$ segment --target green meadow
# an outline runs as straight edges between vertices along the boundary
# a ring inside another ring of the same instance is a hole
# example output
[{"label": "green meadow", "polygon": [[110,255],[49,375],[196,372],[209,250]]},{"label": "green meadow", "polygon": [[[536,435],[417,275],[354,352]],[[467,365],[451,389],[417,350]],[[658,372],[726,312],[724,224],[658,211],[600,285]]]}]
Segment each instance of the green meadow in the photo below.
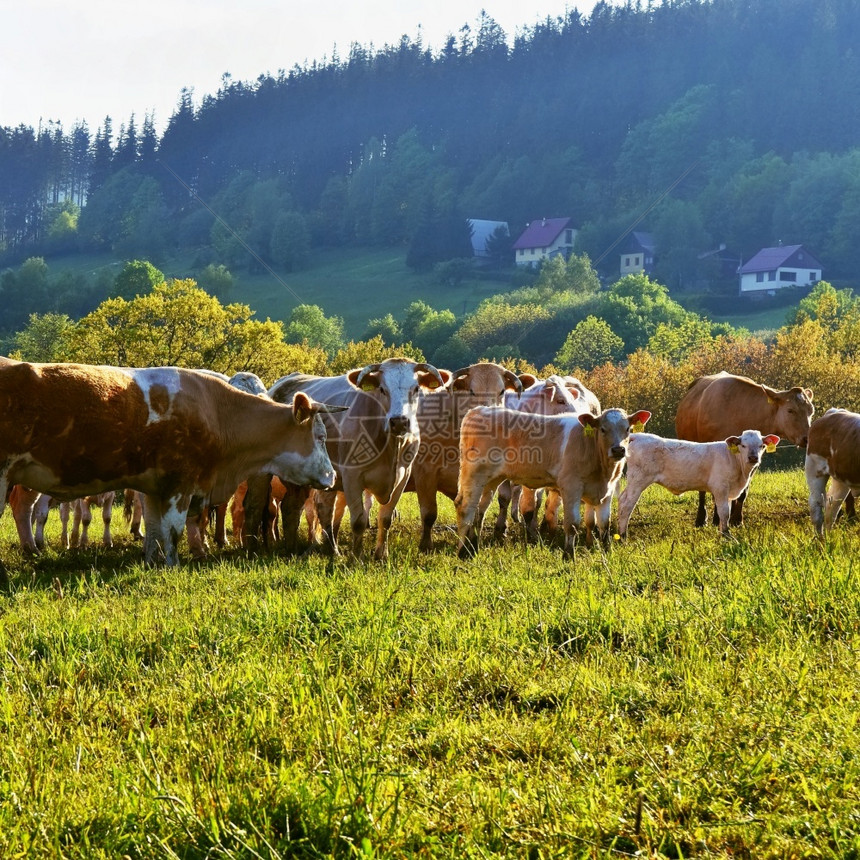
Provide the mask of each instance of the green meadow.
[{"label": "green meadow", "polygon": [[419,526],[414,496],[407,497],[392,529],[390,562],[252,555],[233,549],[214,551],[209,562],[145,570],[120,514],[115,517],[116,548],[59,552],[54,513],[46,553],[35,562],[19,554],[9,513],[0,522],[0,555],[10,579],[0,598],[0,858],[649,857],[860,857],[860,600],[857,523],[839,523],[823,545],[813,541],[801,469],[757,474],[742,527],[729,540],[692,526],[696,497],[649,488],[632,518],[629,541],[564,558],[555,546],[523,544],[516,526],[504,544],[486,543],[474,561],[457,560],[452,505],[442,505],[436,552],[423,558],[416,549]]}]

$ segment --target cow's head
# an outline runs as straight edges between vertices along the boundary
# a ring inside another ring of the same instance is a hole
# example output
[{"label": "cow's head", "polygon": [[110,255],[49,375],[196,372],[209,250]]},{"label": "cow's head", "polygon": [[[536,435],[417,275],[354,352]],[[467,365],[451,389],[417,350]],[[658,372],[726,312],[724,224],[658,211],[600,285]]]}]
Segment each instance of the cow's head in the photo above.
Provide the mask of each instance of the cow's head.
[{"label": "cow's head", "polygon": [[500,405],[504,402],[506,390],[519,394],[523,392],[523,383],[517,375],[500,365],[490,362],[479,362],[453,372],[448,386],[451,391],[469,396],[469,406],[486,405]]},{"label": "cow's head", "polygon": [[642,430],[652,414],[642,409],[628,416],[623,409],[612,408],[603,411],[599,417],[588,413],[578,414],[579,423],[583,426],[586,436],[593,437],[600,452],[608,460],[619,462],[626,457],[630,433]]},{"label": "cow's head", "polygon": [[746,430],[739,436],[728,437],[725,441],[731,452],[740,458],[742,467],[745,471],[751,467],[758,467],[765,451],[774,451],[780,440],[778,436],[771,434],[763,437],[759,431],[753,430]]},{"label": "cow's head", "polygon": [[329,489],[334,486],[336,476],[326,446],[327,433],[321,414],[345,411],[346,407],[326,405],[314,400],[304,392],[300,391],[294,395],[291,408],[295,424],[294,438],[288,440],[289,446],[266,471],[276,475],[284,482],[301,486],[309,485],[317,489]]},{"label": "cow's head", "polygon": [[515,406],[520,411],[548,415],[553,415],[567,413],[576,413],[582,410],[579,403],[579,392],[568,387],[560,376],[552,375],[545,380],[538,381],[523,392]]},{"label": "cow's head", "polygon": [[417,419],[418,398],[420,390],[431,391],[443,386],[450,381],[450,372],[442,371],[427,363],[418,363],[402,358],[393,358],[350,371],[346,376],[350,384],[374,397],[385,412],[386,430],[393,436],[419,435]]},{"label": "cow's head", "polygon": [[809,429],[814,411],[813,398],[813,393],[811,389],[796,386],[785,391],[777,392],[762,386],[773,412],[771,428],[776,432],[787,438],[794,444],[801,448],[807,447]]}]

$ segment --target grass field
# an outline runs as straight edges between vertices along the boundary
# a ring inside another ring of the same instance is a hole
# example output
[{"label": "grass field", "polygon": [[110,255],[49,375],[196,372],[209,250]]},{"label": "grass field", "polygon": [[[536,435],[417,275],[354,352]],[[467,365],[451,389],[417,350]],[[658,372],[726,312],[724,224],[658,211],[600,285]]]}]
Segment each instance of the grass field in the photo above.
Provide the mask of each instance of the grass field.
[{"label": "grass field", "polygon": [[253,556],[226,549],[204,563],[147,571],[117,516],[118,548],[46,553],[34,563],[18,554],[9,513],[0,522],[0,555],[11,575],[0,618],[0,855],[4,858],[549,857],[857,857],[860,853],[860,747],[858,741],[860,626],[856,524],[838,525],[823,548],[813,543],[801,470],[756,475],[744,525],[729,541],[691,526],[696,498],[649,489],[632,517],[629,542],[564,559],[556,547],[524,545],[515,534],[503,546],[490,543],[469,563],[456,558],[451,505],[443,505],[434,555],[417,556],[417,511],[411,496],[393,528],[389,563]]}]

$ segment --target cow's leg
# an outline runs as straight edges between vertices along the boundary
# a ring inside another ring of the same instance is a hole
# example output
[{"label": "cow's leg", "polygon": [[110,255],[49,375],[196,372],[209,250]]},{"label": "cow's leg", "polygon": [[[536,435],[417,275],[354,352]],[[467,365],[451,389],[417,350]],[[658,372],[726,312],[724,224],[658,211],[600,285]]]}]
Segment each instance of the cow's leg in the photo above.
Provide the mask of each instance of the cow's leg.
[{"label": "cow's leg", "polygon": [[230,504],[231,522],[233,543],[244,548],[246,544],[244,533],[245,523],[244,499],[247,492],[247,482],[242,482],[237,488],[233,495]]},{"label": "cow's leg", "polygon": [[[156,565],[162,562],[169,567],[178,564],[178,544],[188,518],[191,500],[188,495],[177,495],[166,499],[153,495],[146,495],[144,501],[145,530],[144,543],[144,558],[147,565]],[[201,507],[199,503],[190,514],[196,524],[199,520]]]},{"label": "cow's leg", "polygon": [[74,501],[73,506],[73,525],[71,539],[71,543],[73,547],[87,548],[88,544],[88,530],[92,519],[92,515],[89,500],[86,498],[79,498]]},{"label": "cow's leg", "polygon": [[494,535],[495,539],[500,541],[505,538],[507,530],[507,519],[513,496],[514,491],[514,487],[509,480],[505,480],[499,486],[496,494],[499,508],[494,527]]},{"label": "cow's leg", "polygon": [[142,540],[141,523],[143,519],[143,498],[141,492],[126,489],[124,493],[124,506],[123,511],[125,519],[129,523],[130,533],[135,540]]},{"label": "cow's leg", "polygon": [[[380,507],[377,518],[377,539],[374,554],[375,559],[384,561],[388,556],[388,534],[396,511],[396,507],[401,497],[409,476],[408,471],[400,483],[394,490],[388,502]],[[367,510],[365,506],[365,515],[367,516]]]},{"label": "cow's leg", "polygon": [[336,539],[333,532],[333,520],[337,491],[331,490],[316,490],[314,494],[317,519],[321,533],[321,547],[324,552],[334,555],[339,554]]},{"label": "cow's leg", "polygon": [[243,539],[245,547],[249,549],[257,549],[265,539],[265,521],[267,517],[269,498],[271,491],[271,475],[265,474],[251,476],[247,482],[247,488],[243,499],[244,519]]},{"label": "cow's leg", "polygon": [[828,494],[825,515],[825,528],[828,530],[832,528],[844,501],[851,495],[851,486],[835,477],[834,477]]},{"label": "cow's leg", "polygon": [[418,502],[422,527],[422,533],[419,544],[419,551],[423,553],[432,552],[433,546],[432,529],[438,517],[438,507],[437,496],[438,486],[435,473],[431,470],[423,470],[419,473],[412,472],[415,483],[415,490]]},{"label": "cow's leg", "polygon": [[813,454],[807,454],[804,469],[809,492],[808,503],[813,527],[816,535],[821,539],[824,534],[824,512],[827,495],[827,487],[830,475],[827,460],[823,457]]},{"label": "cow's leg", "polygon": [[537,523],[537,511],[539,504],[539,497],[537,492],[533,489],[526,487],[520,487],[519,510],[524,526],[527,540],[531,542],[536,542],[539,538]]},{"label": "cow's leg", "polygon": [[[351,552],[354,557],[359,558],[363,555],[363,536],[369,525],[369,516],[364,500],[363,488],[359,487],[345,487],[344,492],[347,506],[349,510],[352,533],[352,541]],[[336,544],[337,532],[333,531],[333,536]]]},{"label": "cow's leg", "polygon": [[846,519],[849,521],[856,519],[856,513],[855,498],[853,492],[845,497],[844,507]]},{"label": "cow's leg", "polygon": [[587,545],[592,546],[592,533],[596,530],[598,538],[604,547],[609,546],[611,511],[613,493],[609,493],[606,499],[598,506],[586,505],[586,533]]},{"label": "cow's leg", "polygon": [[561,494],[554,488],[549,488],[546,494],[546,501],[544,515],[541,525],[541,531],[551,537],[556,533],[558,526],[558,511],[561,504]]},{"label": "cow's leg", "polygon": [[210,507],[202,504],[202,500],[195,500],[187,512],[185,525],[188,548],[193,557],[198,560],[204,559],[207,555],[207,543],[205,535],[207,529]]},{"label": "cow's leg", "polygon": [[631,480],[628,475],[627,485],[621,493],[619,497],[618,530],[620,538],[626,538],[629,521],[639,499],[647,484],[641,483]]},{"label": "cow's leg", "polygon": [[33,533],[32,523],[33,517],[33,509],[40,493],[20,485],[14,485],[10,493],[9,502],[15,522],[21,548],[26,552],[32,554],[38,554],[38,550]]},{"label": "cow's leg", "polygon": [[581,509],[582,487],[572,487],[562,491],[564,514],[563,514],[565,538],[564,543],[564,553],[571,556],[574,551],[578,532],[581,527]]},{"label": "cow's leg", "polygon": [[217,546],[223,548],[228,545],[226,530],[227,503],[225,502],[215,507],[215,520],[214,539]]},{"label": "cow's leg", "polygon": [[63,501],[58,506],[59,517],[61,522],[61,546],[65,549],[69,549],[71,545],[69,527],[69,521],[72,510],[73,502]]},{"label": "cow's leg", "polygon": [[728,537],[730,533],[730,527],[732,523],[731,517],[733,506],[729,501],[727,495],[720,494],[714,497],[716,510],[718,515],[720,532],[722,536]]},{"label": "cow's leg", "polygon": [[700,528],[705,526],[707,519],[707,510],[706,506],[707,496],[707,492],[699,492],[698,497],[698,506],[696,515],[695,526]]},{"label": "cow's leg", "polygon": [[743,524],[743,508],[747,493],[747,489],[745,489],[736,499],[731,502],[731,510],[729,524],[732,528]]},{"label": "cow's leg", "polygon": [[[294,555],[300,551],[301,545],[299,534],[299,527],[302,513],[309,500],[313,500],[315,495],[310,487],[291,484],[285,484],[283,496],[280,505],[281,529],[283,536],[284,549],[287,554]],[[309,531],[310,545],[315,544],[313,531]]]},{"label": "cow's leg", "polygon": [[40,494],[33,509],[34,531],[34,540],[36,545],[40,550],[44,548],[45,543],[44,538],[44,531],[50,509],[51,497],[45,494]]},{"label": "cow's leg", "polygon": [[496,489],[501,482],[499,479],[485,483],[484,479],[485,475],[478,472],[471,472],[461,483],[460,490],[456,499],[458,536],[460,540],[458,555],[462,558],[468,558],[474,555],[479,548],[480,534],[484,516]]},{"label": "cow's leg", "polygon": [[108,548],[112,547],[111,523],[114,503],[116,495],[115,492],[103,493],[101,505],[103,528],[103,536],[102,541],[104,546]]}]

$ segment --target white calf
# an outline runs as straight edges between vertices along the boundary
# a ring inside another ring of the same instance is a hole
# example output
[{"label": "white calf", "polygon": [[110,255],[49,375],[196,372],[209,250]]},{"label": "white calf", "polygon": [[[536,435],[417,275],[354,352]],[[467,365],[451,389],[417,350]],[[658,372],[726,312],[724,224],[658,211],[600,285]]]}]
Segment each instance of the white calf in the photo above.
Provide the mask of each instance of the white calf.
[{"label": "white calf", "polygon": [[659,484],[677,495],[690,490],[711,493],[716,503],[721,533],[727,535],[731,501],[738,498],[747,488],[753,474],[760,464],[764,450],[773,450],[780,438],[773,435],[763,437],[757,430],[746,430],[739,436],[731,436],[724,441],[703,443],[664,438],[651,434],[641,433],[630,436],[627,458],[627,485],[619,498],[619,535],[625,537],[629,519],[643,491],[652,484]]}]

